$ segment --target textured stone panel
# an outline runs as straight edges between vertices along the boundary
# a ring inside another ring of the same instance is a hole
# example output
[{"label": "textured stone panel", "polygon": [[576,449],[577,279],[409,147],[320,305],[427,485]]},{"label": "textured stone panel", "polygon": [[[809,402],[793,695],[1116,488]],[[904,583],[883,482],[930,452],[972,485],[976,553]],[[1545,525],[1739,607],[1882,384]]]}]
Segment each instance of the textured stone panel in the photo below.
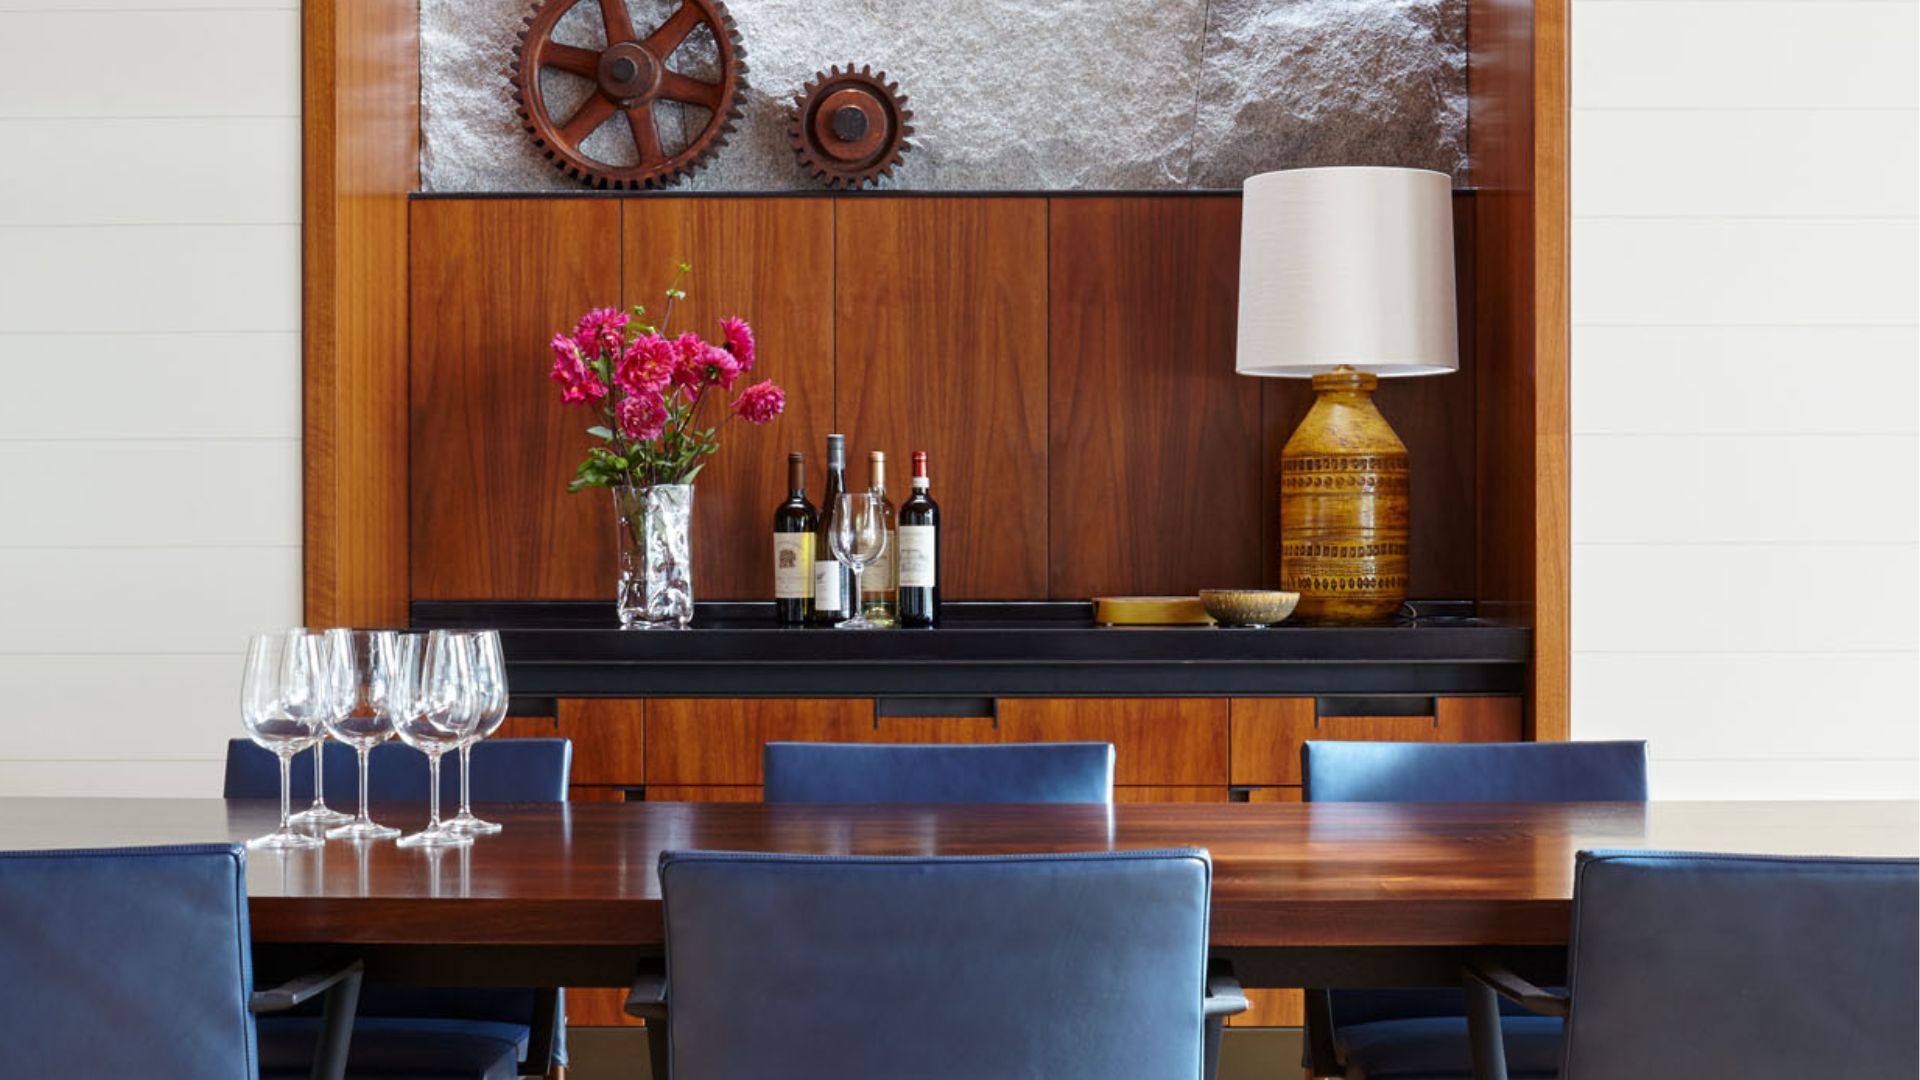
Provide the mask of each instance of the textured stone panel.
[{"label": "textured stone panel", "polygon": [[[685,189],[751,191],[809,188],[786,143],[786,115],[793,96],[814,71],[851,60],[886,70],[909,97],[918,133],[892,186],[944,190],[1231,187],[1251,172],[1289,164],[1390,163],[1457,169],[1464,164],[1464,0],[805,0],[735,0],[731,5],[751,64],[741,127]],[[517,124],[506,71],[521,20],[532,8],[527,0],[422,0],[422,186],[429,191],[534,191],[579,188],[549,164]],[[594,46],[604,40],[594,3],[585,0],[562,23],[557,36],[571,43]],[[588,145],[617,163],[631,152],[623,122],[616,117]],[[672,105],[658,110],[664,143],[676,146],[679,126],[704,123],[704,110]],[[697,73],[712,60],[711,42],[690,40],[671,66]],[[631,0],[637,26],[661,22],[673,0]],[[563,100],[585,86],[551,73],[545,89]]]}]

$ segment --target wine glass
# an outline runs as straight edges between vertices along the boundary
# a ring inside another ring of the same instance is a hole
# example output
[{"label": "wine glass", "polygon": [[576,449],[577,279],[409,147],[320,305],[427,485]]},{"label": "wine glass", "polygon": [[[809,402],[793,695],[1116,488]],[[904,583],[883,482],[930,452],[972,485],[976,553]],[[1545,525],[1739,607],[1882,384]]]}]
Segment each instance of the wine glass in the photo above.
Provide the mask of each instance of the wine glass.
[{"label": "wine glass", "polygon": [[394,736],[398,717],[409,707],[412,684],[418,677],[421,635],[387,631],[337,629],[326,631],[329,643],[328,682],[332,700],[324,719],[325,730],[356,751],[358,762],[358,814],[350,823],[328,830],[327,838],[362,840],[398,837],[401,830],[372,821],[369,810],[368,761],[372,748]]},{"label": "wine glass", "polygon": [[502,825],[475,817],[471,810],[470,763],[472,747],[498,730],[507,712],[509,699],[498,631],[474,631],[469,636],[478,718],[474,732],[460,743],[460,811],[445,824],[449,830],[470,835],[491,834],[501,831]]},{"label": "wine glass", "polygon": [[425,754],[429,763],[429,823],[424,830],[401,838],[397,844],[406,847],[434,847],[470,844],[473,837],[447,830],[440,818],[440,762],[443,754],[454,749],[475,730],[478,718],[472,662],[472,648],[465,633],[435,630],[426,635],[418,676],[408,706],[396,720],[396,731],[402,741]]},{"label": "wine glass", "polygon": [[280,819],[276,831],[249,841],[248,847],[268,849],[297,849],[321,846],[321,839],[294,830],[290,810],[291,758],[301,750],[315,745],[322,708],[324,640],[319,636],[298,630],[258,633],[251,638],[243,673],[241,711],[250,739],[276,755],[280,768]]},{"label": "wine glass", "polygon": [[[316,726],[316,738],[312,746],[314,757],[313,801],[307,809],[292,816],[291,823],[297,826],[321,829],[353,820],[352,816],[328,807],[324,800],[324,746],[327,733],[324,727]],[[300,630],[321,638],[321,632]],[[323,647],[330,647],[330,643],[323,638]],[[324,720],[324,715],[316,716],[316,721]]]},{"label": "wine glass", "polygon": [[[828,540],[830,549],[836,558],[851,568],[853,597],[861,596],[861,579],[864,569],[884,553],[887,539],[883,497],[870,492],[843,492],[829,509]],[[838,628],[861,630],[880,628],[878,624],[867,619],[863,604],[854,603],[854,617],[838,624]]]}]

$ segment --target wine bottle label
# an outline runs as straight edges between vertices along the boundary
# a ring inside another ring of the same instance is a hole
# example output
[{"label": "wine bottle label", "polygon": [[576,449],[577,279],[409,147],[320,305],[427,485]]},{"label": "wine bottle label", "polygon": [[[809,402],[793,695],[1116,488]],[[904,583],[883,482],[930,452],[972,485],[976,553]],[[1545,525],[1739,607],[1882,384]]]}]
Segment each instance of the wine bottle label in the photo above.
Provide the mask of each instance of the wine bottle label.
[{"label": "wine bottle label", "polygon": [[932,587],[937,584],[936,547],[937,526],[925,525],[903,525],[897,530],[898,548],[898,583],[901,588]]},{"label": "wine bottle label", "polygon": [[891,597],[895,584],[894,573],[897,551],[897,536],[890,530],[882,554],[866,567],[862,575],[862,591],[866,596],[881,595]]},{"label": "wine bottle label", "polygon": [[812,593],[814,569],[813,546],[814,536],[811,532],[773,534],[774,550],[774,575],[775,595],[776,599],[807,599]]},{"label": "wine bottle label", "polygon": [[816,560],[813,565],[813,598],[815,611],[836,612],[843,610],[842,579],[839,563],[833,560]]}]

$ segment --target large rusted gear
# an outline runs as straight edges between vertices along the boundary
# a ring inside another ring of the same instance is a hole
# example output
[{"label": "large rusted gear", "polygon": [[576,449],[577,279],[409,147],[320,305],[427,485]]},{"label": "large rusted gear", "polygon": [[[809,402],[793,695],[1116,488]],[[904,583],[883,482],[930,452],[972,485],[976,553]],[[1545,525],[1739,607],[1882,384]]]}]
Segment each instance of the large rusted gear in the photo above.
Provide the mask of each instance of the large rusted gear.
[{"label": "large rusted gear", "polygon": [[890,175],[904,153],[911,149],[912,115],[897,83],[888,82],[885,72],[874,73],[869,64],[856,71],[850,62],[843,71],[838,65],[815,75],[796,97],[789,123],[789,141],[805,172],[832,187],[855,189]]},{"label": "large rusted gear", "polygon": [[[721,0],[684,0],[662,24],[644,35],[637,31],[624,0],[597,0],[608,46],[600,50],[555,42],[553,29],[580,0],[542,0],[525,20],[509,73],[525,128],[559,169],[596,187],[653,188],[671,185],[703,164],[726,140],[741,115],[740,101],[746,71],[745,50],[734,22]],[[704,25],[710,34],[718,57],[719,80],[711,83],[669,68],[669,61],[690,35]],[[600,161],[583,152],[583,142],[618,113],[624,114],[638,161],[633,164]],[[543,69],[560,71],[593,82],[593,90],[569,116],[557,119],[549,110],[539,76]],[[654,106],[662,102],[676,102],[707,111],[703,126],[689,132],[684,145],[671,150],[663,146]]]}]

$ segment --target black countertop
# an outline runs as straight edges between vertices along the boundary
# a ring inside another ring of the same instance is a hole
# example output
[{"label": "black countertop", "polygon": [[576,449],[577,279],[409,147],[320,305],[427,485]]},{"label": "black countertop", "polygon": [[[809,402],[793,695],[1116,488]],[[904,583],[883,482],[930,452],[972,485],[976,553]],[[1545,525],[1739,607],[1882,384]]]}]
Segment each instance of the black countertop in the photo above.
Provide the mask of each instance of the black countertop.
[{"label": "black countertop", "polygon": [[1516,694],[1523,690],[1531,635],[1525,627],[1472,617],[1465,605],[1420,605],[1412,617],[1383,625],[1320,627],[1286,623],[1266,629],[1096,626],[1087,602],[951,603],[944,606],[940,628],[859,632],[775,626],[770,603],[701,603],[692,626],[684,630],[620,630],[610,602],[420,601],[412,604],[412,624],[419,628],[485,626],[501,630],[515,699],[616,696],[719,696],[820,697],[1362,695]]}]

